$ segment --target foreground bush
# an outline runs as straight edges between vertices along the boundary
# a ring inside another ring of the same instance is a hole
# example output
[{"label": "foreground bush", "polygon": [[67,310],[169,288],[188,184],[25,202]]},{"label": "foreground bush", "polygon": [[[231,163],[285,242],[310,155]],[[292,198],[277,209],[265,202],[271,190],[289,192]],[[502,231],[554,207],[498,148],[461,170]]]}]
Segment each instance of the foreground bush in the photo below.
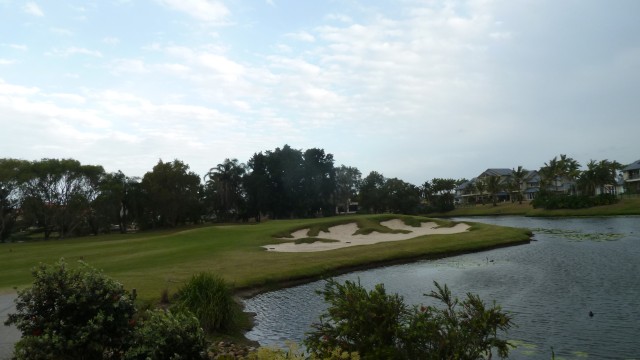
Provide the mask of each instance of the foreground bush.
[{"label": "foreground bush", "polygon": [[191,311],[195,315],[206,332],[226,331],[233,329],[236,325],[238,316],[241,311],[239,305],[235,302],[229,285],[220,277],[216,275],[208,273],[200,273],[192,277],[178,292],[178,307]]},{"label": "foreground bush", "polygon": [[354,352],[349,353],[338,348],[334,349],[327,355],[321,358],[314,355],[306,356],[303,351],[301,351],[295,343],[288,343],[288,348],[287,350],[271,347],[262,347],[247,357],[248,360],[325,360],[361,360],[358,354]]},{"label": "foreground bush", "polygon": [[206,359],[206,348],[205,335],[196,318],[190,313],[180,312],[176,313],[160,310],[146,312],[146,317],[134,331],[132,344],[125,355],[125,360],[197,360]]},{"label": "foreground bush", "polygon": [[15,301],[17,312],[9,315],[5,325],[15,325],[22,333],[22,338],[15,346],[15,359],[89,359],[116,358],[127,348],[133,325],[132,319],[135,313],[134,297],[125,290],[121,284],[107,277],[97,270],[81,262],[77,268],[69,268],[63,259],[51,266],[42,264],[33,270],[34,282],[33,287],[19,291]]},{"label": "foreground bush", "polygon": [[314,330],[307,335],[304,344],[313,355],[319,358],[328,358],[337,347],[347,352],[357,352],[362,359],[444,359],[473,360],[491,357],[493,348],[502,359],[508,356],[509,346],[507,342],[499,337],[499,332],[504,332],[511,327],[511,318],[497,306],[487,307],[476,295],[468,294],[466,299],[461,302],[452,296],[447,286],[442,287],[435,282],[436,290],[427,295],[438,300],[444,304],[444,309],[428,306],[410,307],[405,304],[403,298],[397,294],[389,295],[381,284],[375,286],[373,290],[367,291],[358,283],[348,281],[342,284],[330,279],[321,293],[329,306],[326,313],[321,316],[320,322],[312,325]]}]

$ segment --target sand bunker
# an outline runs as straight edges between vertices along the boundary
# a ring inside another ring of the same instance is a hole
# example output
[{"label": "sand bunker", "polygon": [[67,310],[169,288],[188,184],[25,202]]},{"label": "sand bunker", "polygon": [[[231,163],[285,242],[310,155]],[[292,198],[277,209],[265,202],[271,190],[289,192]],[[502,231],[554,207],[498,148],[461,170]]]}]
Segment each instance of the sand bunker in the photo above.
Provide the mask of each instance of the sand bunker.
[{"label": "sand bunker", "polygon": [[[374,244],[382,242],[406,240],[426,235],[441,234],[452,234],[468,231],[469,225],[461,223],[451,227],[440,227],[434,222],[421,223],[421,227],[414,227],[406,225],[401,219],[394,219],[387,221],[381,222],[380,225],[396,230],[402,230],[411,231],[408,233],[385,233],[373,232],[367,235],[358,234],[354,235],[358,228],[357,223],[352,223],[336,226],[329,228],[329,232],[321,232],[316,238],[323,239],[335,240],[335,242],[326,242],[318,241],[311,243],[307,243],[297,244],[293,242],[262,246],[269,251],[284,252],[310,252],[325,251],[353,246]],[[307,234],[310,229],[302,229],[291,234],[294,240],[309,237]],[[288,240],[292,238],[285,238]]]}]

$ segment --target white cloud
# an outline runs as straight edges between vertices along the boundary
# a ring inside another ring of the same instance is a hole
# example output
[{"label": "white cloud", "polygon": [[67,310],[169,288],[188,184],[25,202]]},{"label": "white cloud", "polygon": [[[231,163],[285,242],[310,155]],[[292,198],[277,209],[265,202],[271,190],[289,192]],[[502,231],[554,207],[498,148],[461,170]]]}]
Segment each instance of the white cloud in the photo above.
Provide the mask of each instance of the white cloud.
[{"label": "white cloud", "polygon": [[326,16],[326,19],[332,21],[337,21],[346,23],[350,23],[354,21],[352,19],[350,16],[343,14],[330,14]]},{"label": "white cloud", "polygon": [[39,17],[43,17],[44,13],[40,7],[34,2],[27,2],[23,8],[25,12],[31,15]]},{"label": "white cloud", "polygon": [[4,46],[11,48],[15,50],[23,51],[27,51],[28,50],[28,46],[23,44],[1,44]]},{"label": "white cloud", "polygon": [[149,73],[150,71],[147,66],[142,60],[138,59],[118,59],[113,62],[112,67],[112,72],[116,74],[129,73],[142,74]]},{"label": "white cloud", "polygon": [[230,13],[226,6],[221,1],[213,0],[158,0],[159,2],[172,9],[183,12],[194,18],[207,22],[222,22]]},{"label": "white cloud", "polygon": [[101,52],[96,50],[90,50],[85,48],[73,47],[69,47],[65,49],[53,49],[52,51],[45,53],[48,55],[58,56],[63,57],[67,57],[72,56],[77,54],[82,55],[101,58],[103,56]]},{"label": "white cloud", "polygon": [[315,41],[315,37],[309,33],[304,31],[300,31],[302,32],[290,33],[286,34],[285,36],[292,39],[304,42],[313,42]]},{"label": "white cloud", "polygon": [[11,65],[16,63],[16,60],[0,58],[0,66],[2,66]]},{"label": "white cloud", "polygon": [[35,94],[41,91],[36,87],[28,87],[6,83],[3,79],[0,79],[0,95],[9,95],[16,96],[21,95],[19,96],[30,95]]}]

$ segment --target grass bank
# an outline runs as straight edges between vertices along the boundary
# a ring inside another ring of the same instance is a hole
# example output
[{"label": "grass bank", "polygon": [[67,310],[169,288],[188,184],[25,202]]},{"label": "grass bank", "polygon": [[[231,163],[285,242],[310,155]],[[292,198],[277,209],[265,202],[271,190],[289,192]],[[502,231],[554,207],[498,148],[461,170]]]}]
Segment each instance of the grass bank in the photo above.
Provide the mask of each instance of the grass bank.
[{"label": "grass bank", "polygon": [[[63,257],[69,262],[83,260],[121,282],[129,289],[136,288],[141,299],[151,300],[159,298],[163,290],[173,293],[195,273],[211,271],[218,274],[235,286],[236,290],[279,287],[286,283],[315,278],[359,268],[479,250],[525,242],[531,237],[527,230],[479,224],[474,224],[469,232],[450,235],[431,235],[403,241],[382,243],[314,253],[287,253],[267,252],[261,246],[279,242],[273,235],[284,235],[301,228],[324,229],[338,223],[358,222],[362,231],[379,230],[379,222],[397,216],[381,215],[377,216],[355,216],[305,220],[270,221],[253,225],[237,225],[211,226],[167,231],[132,234],[118,234],[62,240],[0,244],[0,292],[12,292],[14,287],[22,288],[30,285],[32,281],[30,269],[41,262],[52,263]],[[413,224],[430,219],[414,217],[400,217]],[[445,227],[453,224],[442,220],[434,220]]]},{"label": "grass bank", "polygon": [[474,206],[459,207],[449,212],[443,213],[434,213],[428,214],[428,216],[447,217],[478,216],[503,215],[518,215],[536,217],[560,217],[583,216],[611,216],[634,215],[640,215],[640,197],[627,198],[623,197],[618,203],[611,205],[600,206],[583,209],[566,209],[556,210],[534,209],[528,201],[521,204],[508,202],[504,203],[499,203],[495,207],[491,203],[483,205],[479,204]]}]

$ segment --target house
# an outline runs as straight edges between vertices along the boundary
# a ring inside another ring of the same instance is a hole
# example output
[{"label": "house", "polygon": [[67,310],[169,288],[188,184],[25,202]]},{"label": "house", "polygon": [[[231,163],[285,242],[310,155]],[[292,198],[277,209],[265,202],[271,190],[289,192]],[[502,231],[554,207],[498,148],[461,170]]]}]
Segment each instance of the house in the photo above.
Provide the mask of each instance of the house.
[{"label": "house", "polygon": [[532,170],[533,171],[528,171],[527,175],[526,175],[521,188],[523,192],[523,195],[526,200],[533,200],[540,190],[541,182],[541,178],[538,171]]},{"label": "house", "polygon": [[637,160],[629,165],[622,169],[623,178],[627,192],[636,194],[640,193],[640,160]]},{"label": "house", "polygon": [[[483,182],[486,184],[488,178],[494,176],[499,176],[501,184],[507,184],[511,179],[513,174],[513,170],[506,168],[489,168],[477,177],[478,180]],[[510,200],[510,196],[509,192],[505,188],[496,194],[497,200],[501,202]]]}]

